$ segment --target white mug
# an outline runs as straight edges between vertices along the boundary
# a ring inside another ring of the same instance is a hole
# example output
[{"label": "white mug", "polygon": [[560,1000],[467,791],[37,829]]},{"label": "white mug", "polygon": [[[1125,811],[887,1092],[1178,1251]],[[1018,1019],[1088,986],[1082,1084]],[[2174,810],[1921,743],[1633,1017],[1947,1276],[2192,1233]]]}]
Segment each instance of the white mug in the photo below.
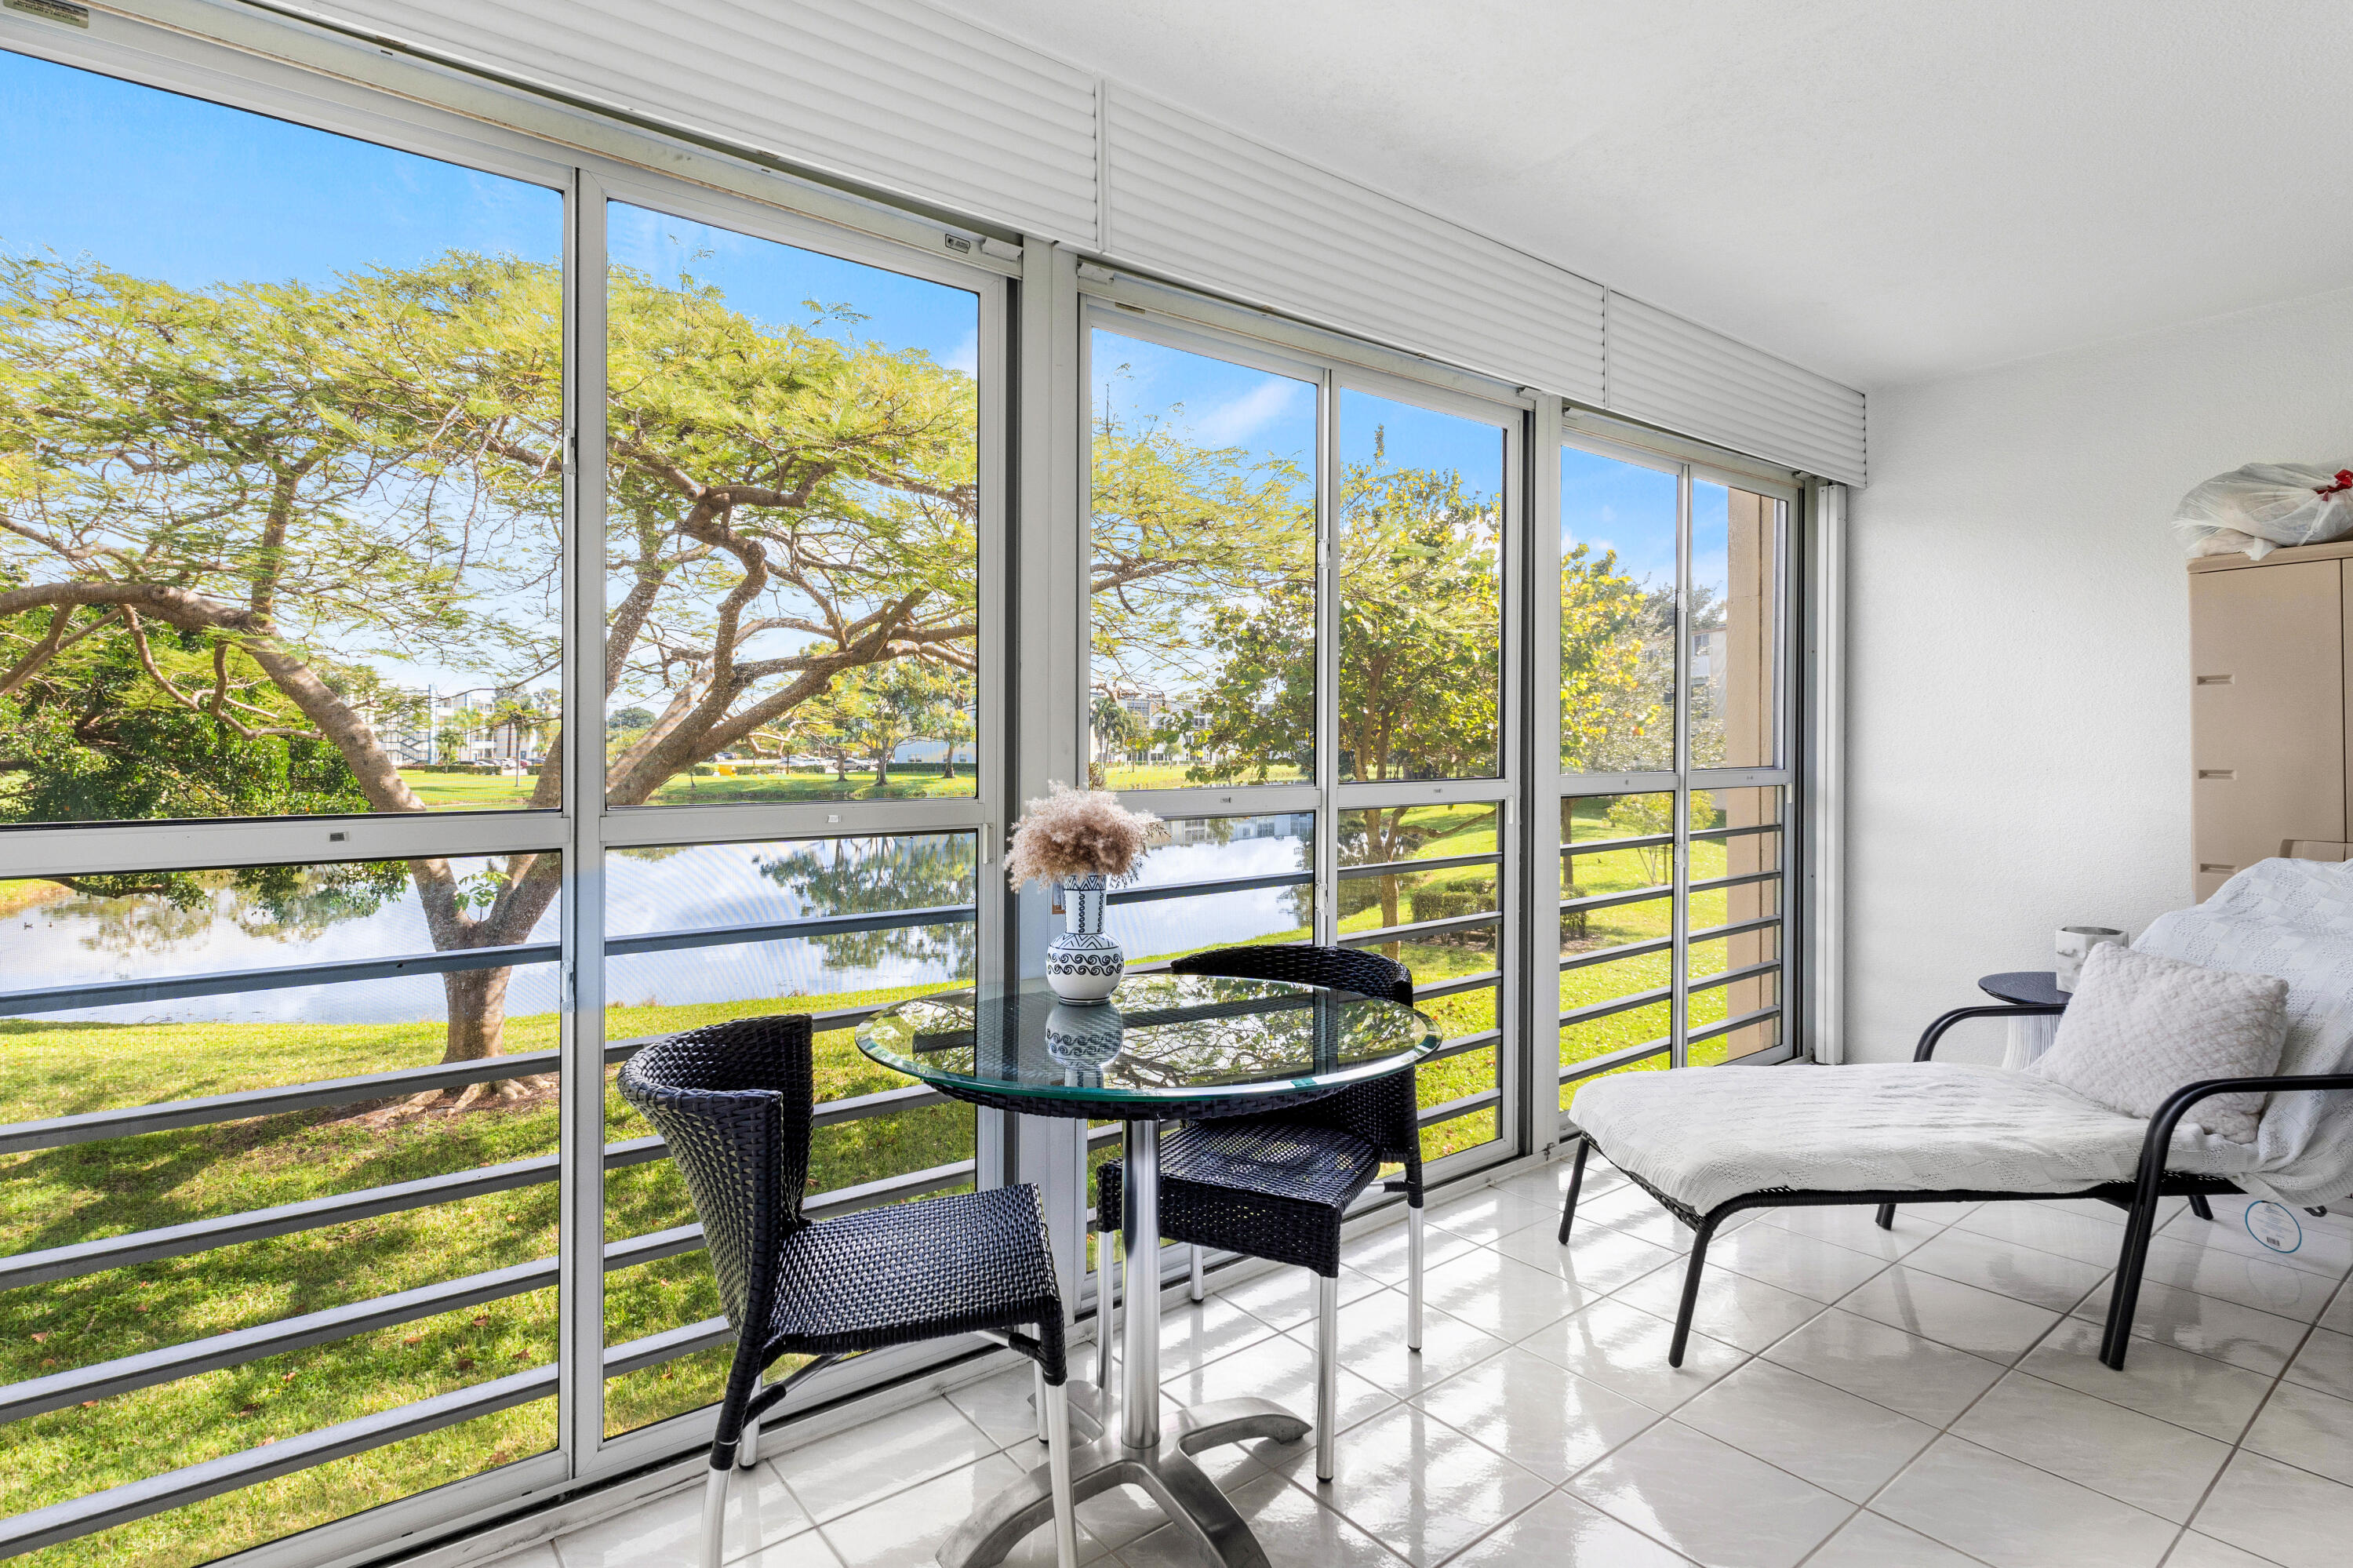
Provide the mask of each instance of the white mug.
[{"label": "white mug", "polygon": [[2059,929],[2055,938],[2056,969],[2055,987],[2061,992],[2073,992],[2084,962],[2095,946],[2109,943],[2128,947],[2128,938],[2124,931],[2107,927],[2071,927]]}]

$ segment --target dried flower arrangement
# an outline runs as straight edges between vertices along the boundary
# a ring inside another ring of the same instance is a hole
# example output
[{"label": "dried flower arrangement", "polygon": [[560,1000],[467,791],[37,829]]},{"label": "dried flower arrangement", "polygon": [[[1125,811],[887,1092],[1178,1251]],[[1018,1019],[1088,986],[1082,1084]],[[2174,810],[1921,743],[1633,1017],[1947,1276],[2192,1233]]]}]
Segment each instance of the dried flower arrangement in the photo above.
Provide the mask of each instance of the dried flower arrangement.
[{"label": "dried flower arrangement", "polygon": [[1127,810],[1112,792],[1079,789],[1050,780],[1049,797],[1029,800],[1027,813],[1016,825],[1007,860],[1008,878],[1016,889],[1033,880],[1052,884],[1069,877],[1099,874],[1116,879],[1129,876],[1149,845],[1166,842],[1166,823],[1153,814]]}]

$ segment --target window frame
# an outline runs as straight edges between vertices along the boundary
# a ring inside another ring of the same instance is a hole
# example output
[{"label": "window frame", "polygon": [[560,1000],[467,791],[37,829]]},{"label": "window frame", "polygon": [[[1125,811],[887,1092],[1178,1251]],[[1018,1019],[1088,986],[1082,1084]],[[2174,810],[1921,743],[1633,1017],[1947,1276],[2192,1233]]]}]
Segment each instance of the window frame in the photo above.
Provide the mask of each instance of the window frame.
[{"label": "window frame", "polygon": [[[459,1521],[489,1522],[548,1494],[612,1479],[708,1442],[715,1405],[607,1437],[604,1434],[604,850],[609,848],[929,832],[975,832],[979,844],[976,972],[996,980],[1006,948],[1006,901],[987,895],[1010,771],[1008,580],[1010,496],[1012,263],[954,231],[704,154],[683,155],[654,137],[607,129],[596,138],[642,163],[517,132],[419,101],[439,75],[402,62],[374,62],[412,85],[412,97],[100,11],[71,31],[14,12],[0,15],[0,49],[554,190],[563,197],[565,404],[574,455],[565,469],[561,679],[565,776],[557,808],[0,826],[14,875],[547,853],[563,853],[559,1298],[555,1446],[245,1549],[240,1561],[307,1563],[358,1553]],[[603,802],[604,466],[576,454],[602,451],[604,433],[604,269],[605,200],[611,198],[971,291],[977,298],[980,513],[976,560],[980,661],[975,796],[899,801],[777,802],[607,809]],[[813,1377],[808,1397],[832,1403],[973,1352],[964,1343],[942,1341],[866,1356]],[[1003,1113],[978,1109],[976,1179],[989,1185],[1005,1179],[1008,1144]],[[141,1505],[71,1530],[65,1540],[159,1511]]]}]

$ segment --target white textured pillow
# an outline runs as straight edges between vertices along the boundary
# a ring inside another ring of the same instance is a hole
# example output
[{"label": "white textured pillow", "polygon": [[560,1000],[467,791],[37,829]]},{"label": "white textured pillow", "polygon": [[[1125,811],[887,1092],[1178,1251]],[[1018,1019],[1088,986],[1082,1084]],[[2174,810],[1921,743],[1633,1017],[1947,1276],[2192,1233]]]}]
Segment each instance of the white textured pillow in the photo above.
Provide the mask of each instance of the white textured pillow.
[{"label": "white textured pillow", "polygon": [[[2285,1039],[2287,982],[2278,978],[2211,969],[2105,943],[2088,956],[2052,1047],[2027,1068],[2102,1106],[2134,1117],[2151,1118],[2173,1091],[2196,1080],[2269,1075],[2276,1070]],[[2197,1104],[2184,1119],[2226,1139],[2252,1142],[2267,1096],[2253,1092],[2218,1096]]]}]

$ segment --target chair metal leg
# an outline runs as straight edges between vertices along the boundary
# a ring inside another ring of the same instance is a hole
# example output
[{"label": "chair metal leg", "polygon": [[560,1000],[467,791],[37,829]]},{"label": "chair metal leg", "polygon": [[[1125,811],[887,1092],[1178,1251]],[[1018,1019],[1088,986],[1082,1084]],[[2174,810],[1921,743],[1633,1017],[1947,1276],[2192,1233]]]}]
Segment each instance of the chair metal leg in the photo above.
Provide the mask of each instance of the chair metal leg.
[{"label": "chair metal leg", "polygon": [[1566,1197],[1557,1237],[1558,1245],[1567,1245],[1572,1223],[1578,1200],[1586,1162],[1590,1147],[1590,1139],[1579,1134],[1574,1157],[1570,1183]]},{"label": "chair metal leg", "polygon": [[2111,1298],[2104,1332],[2100,1361],[2113,1371],[2124,1370],[2149,1240],[2155,1227],[2155,1200],[2145,1202],[2137,1200],[2128,1213],[2117,1268],[2111,1283]]},{"label": "chair metal leg", "polygon": [[1671,1366],[1679,1368],[1683,1363],[1703,1273],[1705,1251],[1715,1225],[1715,1217],[1711,1215],[1704,1218],[1694,1233],[1668,1360]]},{"label": "chair metal leg", "polygon": [[2214,1217],[2207,1197],[2203,1194],[2190,1194],[2188,1199],[2189,1208],[2201,1221],[2212,1222]]},{"label": "chair metal leg", "polygon": [[1189,1299],[1195,1303],[1203,1302],[1205,1296],[1204,1266],[1204,1250],[1199,1245],[1189,1245]]},{"label": "chair metal leg", "polygon": [[723,1531],[729,1482],[733,1473],[733,1466],[713,1464],[707,1477],[698,1561],[700,1568],[722,1568],[723,1558]]},{"label": "chair metal leg", "polygon": [[[1033,1410],[1037,1440],[1042,1443],[1053,1442],[1049,1409],[1049,1389],[1044,1378],[1042,1365],[1033,1361]],[[1057,1397],[1065,1397],[1059,1387],[1054,1392]]]},{"label": "chair metal leg", "polygon": [[[737,1449],[736,1463],[738,1468],[750,1469],[756,1464],[760,1421],[757,1415],[746,1416]],[[765,1383],[765,1376],[754,1380],[752,1393],[754,1398],[761,1393]]]},{"label": "chair metal leg", "polygon": [[1418,1199],[1409,1200],[1409,1282],[1406,1340],[1409,1351],[1419,1354],[1422,1347],[1423,1330],[1424,1271],[1426,1239],[1424,1209]]},{"label": "chair metal leg", "polygon": [[1316,1411],[1316,1472],[1319,1481],[1329,1481],[1334,1476],[1335,1427],[1336,1420],[1337,1277],[1317,1275]]},{"label": "chair metal leg", "polygon": [[1045,1430],[1042,1436],[1049,1446],[1049,1460],[1058,1568],[1076,1568],[1077,1558],[1074,1497],[1072,1487],[1072,1457],[1067,1383],[1046,1385],[1039,1371],[1039,1404]]},{"label": "chair metal leg", "polygon": [[1892,1202],[1878,1205],[1875,1215],[1875,1224],[1883,1230],[1892,1230],[1897,1206]]},{"label": "chair metal leg", "polygon": [[1098,1404],[1097,1417],[1109,1432],[1111,1404],[1115,1384],[1114,1371],[1116,1334],[1115,1233],[1109,1230],[1098,1233],[1096,1246],[1098,1308],[1096,1326]]}]

